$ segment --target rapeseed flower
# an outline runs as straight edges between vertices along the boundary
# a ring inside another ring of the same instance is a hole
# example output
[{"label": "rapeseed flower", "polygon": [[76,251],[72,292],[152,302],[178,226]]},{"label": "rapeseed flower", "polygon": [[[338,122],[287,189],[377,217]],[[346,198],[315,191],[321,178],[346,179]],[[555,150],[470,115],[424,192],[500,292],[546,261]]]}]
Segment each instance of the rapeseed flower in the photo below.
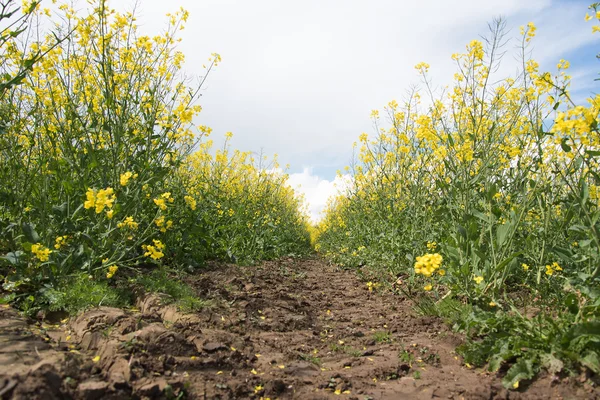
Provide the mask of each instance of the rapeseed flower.
[{"label": "rapeseed flower", "polygon": [[108,271],[106,275],[107,278],[110,279],[114,276],[118,269],[118,266],[114,265],[113,265],[108,268]]},{"label": "rapeseed flower", "polygon": [[186,203],[190,208],[192,210],[196,210],[197,205],[196,201],[193,197],[189,196],[184,196],[184,199]]},{"label": "rapeseed flower", "polygon": [[159,240],[154,239],[156,240],[153,240],[154,245],[143,245],[143,249],[145,250],[144,256],[149,257],[150,257],[155,260],[157,260],[163,257],[164,257],[164,253],[162,251],[165,247],[163,243]]},{"label": "rapeseed flower", "polygon": [[116,201],[116,197],[112,188],[108,186],[108,188],[99,190],[97,191],[89,187],[86,193],[86,200],[84,203],[84,209],[95,208],[97,214],[101,213],[105,208],[111,209],[113,207],[113,203]]},{"label": "rapeseed flower", "polygon": [[130,217],[125,218],[125,220],[117,224],[117,227],[123,229],[121,228],[137,229],[139,225],[137,222],[135,222],[132,216],[128,216]]},{"label": "rapeseed flower", "polygon": [[417,260],[414,267],[416,274],[421,274],[429,278],[434,272],[440,268],[442,261],[442,256],[438,253],[433,254],[426,254],[422,256],[417,257],[416,260]]},{"label": "rapeseed flower", "polygon": [[556,272],[562,271],[562,269],[558,263],[556,262],[555,262],[550,265],[546,265],[546,275],[551,276]]},{"label": "rapeseed flower", "polygon": [[128,171],[120,175],[120,185],[122,186],[126,186],[131,178],[137,178],[138,174],[133,174],[133,173]]},{"label": "rapeseed flower", "polygon": [[57,251],[58,250],[63,246],[66,244],[66,240],[68,239],[68,236],[64,235],[66,236],[60,236],[55,239],[55,243],[54,247]]},{"label": "rapeseed flower", "polygon": [[39,261],[44,262],[48,261],[49,257],[52,252],[51,250],[39,243],[38,243],[31,245],[31,251]]}]

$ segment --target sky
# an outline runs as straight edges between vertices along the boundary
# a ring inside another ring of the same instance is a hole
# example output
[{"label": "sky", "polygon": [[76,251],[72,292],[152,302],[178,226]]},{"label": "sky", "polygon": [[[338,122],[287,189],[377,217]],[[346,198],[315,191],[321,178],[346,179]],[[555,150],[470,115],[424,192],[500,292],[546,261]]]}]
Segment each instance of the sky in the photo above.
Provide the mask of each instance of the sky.
[{"label": "sky", "polygon": [[[421,82],[414,66],[422,60],[430,64],[430,76],[437,87],[450,84],[455,70],[451,54],[464,51],[466,43],[487,33],[487,24],[497,17],[505,18],[508,30],[504,71],[508,76],[513,73],[520,26],[532,21],[539,28],[531,51],[543,70],[555,71],[557,62],[562,58],[570,60],[573,79],[573,96],[581,101],[598,89],[597,74],[600,70],[597,58],[599,34],[591,35],[591,24],[583,21],[590,1],[562,0],[442,0],[401,1],[391,0],[308,0],[298,1],[266,0],[138,0],[137,19],[143,33],[157,34],[166,26],[165,14],[182,7],[191,12],[186,28],[181,34],[180,50],[186,55],[185,71],[190,76],[203,75],[202,66],[214,51],[222,55],[222,63],[209,76],[200,100],[203,110],[196,123],[213,127],[212,138],[219,147],[226,132],[233,131],[232,148],[278,155],[281,165],[289,164],[290,183],[305,194],[313,220],[317,218],[328,197],[335,192],[335,174],[351,160],[352,144],[362,132],[372,133],[371,110],[380,109],[393,99],[401,100],[408,89]],[[120,0],[109,3],[120,10],[131,10],[135,1]]]}]

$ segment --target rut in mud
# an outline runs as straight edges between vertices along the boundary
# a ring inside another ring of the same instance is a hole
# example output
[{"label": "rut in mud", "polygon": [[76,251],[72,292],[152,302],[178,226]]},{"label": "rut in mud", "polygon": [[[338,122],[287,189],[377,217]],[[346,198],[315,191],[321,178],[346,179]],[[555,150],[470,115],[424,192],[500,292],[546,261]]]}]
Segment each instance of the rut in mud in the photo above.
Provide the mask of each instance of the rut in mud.
[{"label": "rut in mud", "polygon": [[289,259],[250,267],[220,266],[193,277],[190,282],[200,297],[211,300],[212,306],[195,314],[182,314],[175,307],[162,305],[160,296],[145,297],[135,309],[125,310],[100,307],[73,318],[41,323],[27,323],[9,308],[0,309],[0,394],[2,398],[27,399],[83,399],[176,398],[183,393],[190,399],[289,399],[387,399],[598,398],[598,392],[573,380],[558,382],[548,376],[510,393],[502,388],[500,377],[465,367],[453,350],[462,339],[450,331],[443,322],[434,318],[416,316],[410,301],[395,294],[370,292],[354,272],[340,270],[315,259],[297,261]]}]

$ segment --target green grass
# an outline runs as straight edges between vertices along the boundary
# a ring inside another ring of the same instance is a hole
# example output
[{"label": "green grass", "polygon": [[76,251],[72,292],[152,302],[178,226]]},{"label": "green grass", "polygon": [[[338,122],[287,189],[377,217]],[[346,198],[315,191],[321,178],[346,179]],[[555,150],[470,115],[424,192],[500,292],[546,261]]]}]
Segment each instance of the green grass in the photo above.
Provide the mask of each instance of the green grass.
[{"label": "green grass", "polygon": [[103,306],[114,307],[124,307],[130,304],[133,300],[131,291],[123,287],[112,287],[109,282],[92,279],[86,274],[81,274],[65,281],[62,285],[57,288],[49,288],[41,289],[39,293],[41,305],[47,305],[48,311],[65,311],[72,315],[84,310],[95,307]]},{"label": "green grass", "polygon": [[383,343],[391,343],[392,341],[392,337],[390,332],[386,331],[378,331],[373,334],[373,338],[376,342],[380,344]]},{"label": "green grass", "polygon": [[165,268],[157,268],[148,274],[144,274],[131,279],[130,282],[146,293],[155,293],[167,295],[166,302],[170,302],[176,304],[181,310],[186,312],[197,311],[210,306],[210,302],[198,297],[193,289],[182,280],[183,273]]}]

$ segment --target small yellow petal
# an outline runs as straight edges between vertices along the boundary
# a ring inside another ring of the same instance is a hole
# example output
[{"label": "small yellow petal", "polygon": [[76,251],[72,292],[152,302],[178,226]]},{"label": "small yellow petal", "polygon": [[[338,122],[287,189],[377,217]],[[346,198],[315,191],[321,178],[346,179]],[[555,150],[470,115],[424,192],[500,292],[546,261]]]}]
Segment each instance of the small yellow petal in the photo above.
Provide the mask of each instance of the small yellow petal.
[{"label": "small yellow petal", "polygon": [[224,374],[223,373],[223,371],[219,371],[215,374],[218,375]]},{"label": "small yellow petal", "polygon": [[252,372],[250,373],[256,375],[257,373],[258,372],[254,369],[253,369],[249,372]]},{"label": "small yellow petal", "polygon": [[100,356],[98,355],[96,356],[92,359],[93,362],[96,363],[100,361]]}]

